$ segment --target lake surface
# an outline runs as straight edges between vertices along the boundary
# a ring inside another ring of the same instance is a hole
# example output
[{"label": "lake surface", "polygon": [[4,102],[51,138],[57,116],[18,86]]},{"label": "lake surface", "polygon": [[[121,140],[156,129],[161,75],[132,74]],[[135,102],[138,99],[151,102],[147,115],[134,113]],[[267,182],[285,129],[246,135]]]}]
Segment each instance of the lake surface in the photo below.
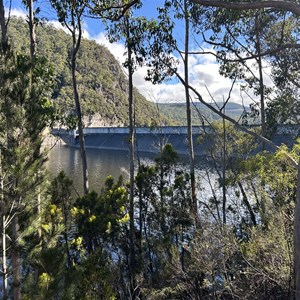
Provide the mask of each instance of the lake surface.
[{"label": "lake surface", "polygon": [[[103,186],[106,177],[110,175],[116,180],[121,175],[128,181],[129,175],[129,152],[127,151],[106,150],[94,149],[87,149],[88,168],[90,189],[99,192]],[[51,174],[52,179],[62,170],[67,174],[69,178],[73,180],[73,185],[74,189],[73,194],[75,198],[78,195],[83,195],[82,172],[82,167],[80,153],[79,149],[63,145],[56,145],[49,153],[49,159],[46,164],[47,169]],[[222,192],[218,183],[216,173],[212,172],[205,168],[203,162],[204,158],[200,159],[198,156],[197,161],[196,172],[198,196],[201,201],[205,201],[214,195],[222,198]],[[151,163],[155,155],[146,153],[140,154],[141,162]],[[231,192],[227,189],[228,200],[229,202]],[[182,157],[183,161],[187,162],[187,157]],[[186,167],[186,171],[188,171],[187,163],[183,163]],[[214,192],[212,194],[212,188],[214,188]]]},{"label": "lake surface", "polygon": [[[129,179],[129,151],[108,150],[94,149],[86,149],[87,154],[90,190],[94,190],[98,193],[103,186],[103,185],[107,176],[111,175],[116,180],[121,174],[125,180]],[[69,178],[73,180],[73,185],[79,194],[82,194],[83,189],[82,176],[82,168],[80,150],[77,148],[70,147],[65,145],[56,145],[49,153],[49,159],[46,164],[47,170],[51,173],[51,177],[54,178],[62,170],[67,174]],[[195,159],[197,163],[196,170],[196,176],[199,185],[201,182],[201,189],[198,190],[199,197],[204,198],[209,194],[211,194],[209,185],[207,182],[208,178],[208,174],[204,171],[205,159],[199,157]],[[143,153],[139,154],[141,162],[148,163],[153,162],[153,158],[158,154]],[[183,163],[187,167],[186,171],[188,172],[188,158],[185,156],[180,156]],[[209,173],[210,178],[214,183],[216,175],[210,172]]]},{"label": "lake surface", "polygon": [[[103,185],[106,177],[110,175],[116,179],[121,175],[125,178],[129,178],[129,152],[125,151],[92,149],[87,149],[87,154],[89,178],[89,182],[91,190],[99,191]],[[82,169],[81,158],[79,149],[70,147],[63,145],[58,145],[51,149],[48,155],[49,159],[46,164],[46,168],[52,175],[54,178],[62,169],[73,181],[74,186],[80,193],[82,190]],[[141,160],[146,161],[150,161],[153,155],[141,155]]]}]

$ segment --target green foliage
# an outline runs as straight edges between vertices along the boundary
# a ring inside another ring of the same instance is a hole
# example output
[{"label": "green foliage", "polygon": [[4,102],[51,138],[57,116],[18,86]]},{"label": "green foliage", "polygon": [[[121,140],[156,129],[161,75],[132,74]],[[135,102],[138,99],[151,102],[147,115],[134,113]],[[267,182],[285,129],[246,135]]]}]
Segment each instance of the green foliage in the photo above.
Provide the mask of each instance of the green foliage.
[{"label": "green foliage", "polygon": [[[172,125],[186,125],[186,107],[185,103],[158,103],[158,107],[161,112],[170,118],[172,118]],[[212,122],[220,120],[220,116],[213,113],[202,104],[198,102],[194,102],[191,107],[191,111],[192,125],[195,126],[202,126],[202,118],[205,119],[204,123],[207,124],[207,122]],[[226,114],[236,120],[240,119],[244,115],[249,111],[249,107],[244,107],[238,103],[228,102],[226,105]],[[220,103],[212,103],[213,106],[219,109],[224,104]]]},{"label": "green foliage", "polygon": [[244,261],[245,267],[241,273],[239,280],[241,280],[241,284],[242,288],[244,283],[248,285],[243,291],[245,299],[250,299],[257,298],[266,299],[275,295],[279,298],[287,298],[290,291],[291,285],[291,281],[293,274],[293,242],[292,238],[293,226],[291,219],[287,215],[285,211],[279,208],[270,219],[267,230],[260,226],[256,228],[250,229],[249,236],[249,242],[241,244],[241,257]]},{"label": "green foliage", "polygon": [[83,236],[84,242],[84,247],[90,252],[94,252],[95,249],[108,239],[118,235],[129,220],[126,207],[127,205],[127,190],[124,186],[121,176],[115,184],[112,177],[107,177],[104,188],[101,191],[99,195],[95,192],[92,192],[82,198],[78,198],[72,210],[73,217],[75,217],[79,236]]},{"label": "green foliage", "polygon": [[[44,193],[45,185],[45,175],[44,164],[46,160],[46,152],[42,150],[43,131],[55,121],[55,110],[50,98],[53,85],[53,70],[43,58],[33,58],[21,53],[17,53],[9,49],[0,53],[0,116],[1,132],[0,136],[1,150],[1,204],[1,216],[5,222],[5,232],[3,226],[1,231],[12,238],[7,240],[9,248],[14,249],[10,253],[10,260],[21,258],[23,254],[27,259],[23,260],[21,281],[25,288],[41,274],[38,269],[42,260],[42,255],[38,253],[40,249],[38,245],[40,241],[39,232],[41,224],[37,206],[42,211],[47,204],[47,198]],[[8,277],[11,281],[11,273],[15,278],[16,270],[19,266],[14,266],[8,272]],[[41,291],[52,279],[48,281],[40,279]],[[43,203],[38,204],[38,199],[44,199]],[[37,268],[32,271],[33,265]]]},{"label": "green foliage", "polygon": [[[77,299],[84,300],[100,299],[107,300],[112,300],[117,299],[117,293],[115,285],[115,277],[116,275],[113,270],[109,268],[108,257],[103,256],[103,253],[99,252],[95,252],[87,257],[81,264],[76,266],[76,270],[74,273],[76,279],[73,284],[73,288],[72,292],[69,297],[73,297]],[[69,299],[66,294],[64,299]]]},{"label": "green foliage", "polygon": [[[17,54],[10,52],[6,54],[1,53],[0,60],[1,75],[0,100],[1,110],[0,121],[2,128],[0,139],[1,143],[2,169],[10,179],[7,192],[8,198],[15,199],[19,197],[24,200],[27,196],[27,193],[34,192],[37,187],[41,183],[43,176],[43,164],[46,159],[45,152],[41,152],[42,137],[42,133],[47,126],[51,125],[55,118],[54,109],[49,97],[49,92],[53,83],[53,79],[51,70],[42,58],[31,61],[29,57],[21,54]],[[23,203],[19,199],[17,203]]]}]

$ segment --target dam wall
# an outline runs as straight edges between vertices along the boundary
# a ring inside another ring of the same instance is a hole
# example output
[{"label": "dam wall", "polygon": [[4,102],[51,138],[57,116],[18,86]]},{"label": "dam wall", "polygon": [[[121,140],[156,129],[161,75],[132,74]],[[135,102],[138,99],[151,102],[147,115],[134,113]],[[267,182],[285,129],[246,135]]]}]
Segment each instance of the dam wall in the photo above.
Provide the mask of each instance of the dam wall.
[{"label": "dam wall", "polygon": [[[136,150],[141,152],[158,153],[163,145],[169,142],[180,155],[188,155],[188,151],[187,126],[168,126],[166,127],[154,128],[140,127],[135,129],[136,133]],[[87,148],[114,150],[128,151],[129,145],[128,141],[129,137],[129,127],[99,127],[97,128],[84,128],[85,142]],[[277,131],[272,135],[271,140],[278,146],[284,143],[290,148],[293,146],[295,138],[299,136],[300,126],[292,125],[282,125],[277,127]],[[208,150],[211,146],[207,140],[203,138],[201,143],[199,143],[199,138],[205,134],[209,134],[212,130],[209,126],[204,127],[194,126],[193,129],[193,138],[195,155],[201,156],[206,155]],[[62,129],[53,129],[52,134],[61,138],[63,142],[72,147],[79,147],[79,143],[78,132],[74,130],[70,131]]]}]

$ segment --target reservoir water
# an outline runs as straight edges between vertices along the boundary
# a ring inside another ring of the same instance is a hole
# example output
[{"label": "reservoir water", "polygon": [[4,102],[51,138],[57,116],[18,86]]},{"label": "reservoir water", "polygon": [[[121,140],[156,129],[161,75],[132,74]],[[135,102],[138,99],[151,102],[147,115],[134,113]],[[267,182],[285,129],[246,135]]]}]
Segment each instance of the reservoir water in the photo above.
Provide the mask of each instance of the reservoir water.
[{"label": "reservoir water", "polygon": [[[87,154],[89,178],[89,182],[91,190],[99,191],[103,185],[106,177],[110,175],[117,179],[121,175],[125,178],[129,177],[128,171],[129,169],[129,155],[128,151],[109,150],[91,149],[87,149]],[[63,145],[58,145],[51,149],[48,155],[49,159],[46,164],[46,168],[50,172],[52,177],[55,177],[62,169],[73,181],[73,185],[78,191],[82,191],[82,169],[80,153],[79,149]],[[140,159],[148,161],[154,156],[144,154]]]},{"label": "reservoir water", "polygon": [[[99,192],[102,187],[107,176],[111,175],[116,180],[121,174],[125,180],[129,178],[129,152],[126,151],[91,149],[87,149],[88,168],[90,189]],[[74,196],[83,194],[82,173],[82,169],[80,153],[79,149],[63,145],[56,145],[49,153],[49,159],[46,164],[46,168],[51,174],[52,179],[62,170],[67,174],[69,178],[73,180],[74,192]],[[213,196],[211,188],[215,188],[214,192],[215,196],[221,197],[221,192],[216,174],[208,169],[202,167],[205,165],[203,159],[197,158],[196,174],[198,185],[198,197],[203,201]],[[140,156],[141,162],[151,163],[151,162],[156,154],[142,153]],[[181,157],[184,164],[187,168],[187,157]],[[227,193],[231,192],[228,189]]]}]

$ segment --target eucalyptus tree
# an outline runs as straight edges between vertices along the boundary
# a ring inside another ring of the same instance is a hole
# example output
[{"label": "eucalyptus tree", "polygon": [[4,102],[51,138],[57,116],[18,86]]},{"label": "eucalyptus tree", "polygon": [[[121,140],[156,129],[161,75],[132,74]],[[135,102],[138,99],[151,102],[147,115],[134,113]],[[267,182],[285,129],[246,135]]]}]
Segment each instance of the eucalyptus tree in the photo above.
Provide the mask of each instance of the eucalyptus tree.
[{"label": "eucalyptus tree", "polygon": [[127,11],[126,15],[122,20],[120,26],[116,25],[116,30],[120,30],[120,34],[124,30],[123,34],[125,37],[125,46],[127,50],[127,57],[126,61],[124,65],[128,71],[128,93],[129,115],[129,141],[130,163],[130,191],[129,195],[130,201],[129,200],[130,232],[130,261],[129,268],[131,280],[132,288],[133,300],[135,297],[135,274],[137,266],[136,267],[135,248],[135,231],[134,218],[135,220],[134,211],[134,197],[135,193],[134,188],[134,180],[135,176],[134,174],[135,168],[134,161],[135,129],[134,110],[133,87],[134,60],[133,57],[133,48],[135,41],[135,39],[140,37],[134,35],[132,31],[132,20],[130,20],[129,11]]},{"label": "eucalyptus tree", "polygon": [[36,13],[38,10],[39,9],[35,10],[34,7],[34,2],[36,2],[36,0],[23,0],[23,4],[27,7],[28,11],[28,17],[27,21],[29,29],[30,41],[30,54],[32,59],[35,55],[36,51],[36,28],[37,22]]},{"label": "eucalyptus tree", "polygon": [[[30,224],[33,215],[26,210],[30,207],[35,212],[37,205],[31,201],[29,197],[39,198],[44,174],[42,167],[45,160],[45,153],[41,153],[42,132],[51,122],[52,116],[52,105],[48,98],[52,83],[51,67],[47,66],[45,60],[35,58],[35,18],[33,12],[33,0],[23,3],[29,6],[30,14],[28,21],[30,29],[31,40],[30,57],[10,51],[6,36],[8,21],[1,18],[1,23],[6,29],[2,31],[3,53],[1,50],[1,117],[3,124],[1,140],[1,186],[2,202],[1,206],[2,220],[2,264],[4,299],[8,294],[7,280],[12,272],[12,287],[14,299],[21,299],[22,277],[21,267],[22,261],[21,241],[24,234],[24,228]],[[8,254],[11,259],[11,268],[7,268],[6,260]],[[6,239],[9,234],[11,239]],[[6,248],[9,243],[9,248]]]},{"label": "eucalyptus tree", "polygon": [[[239,82],[241,90],[248,95],[252,92],[255,97],[251,96],[252,102],[250,106],[252,112],[243,114],[243,122],[248,123],[248,116],[255,116],[256,119],[260,115],[259,123],[261,130],[260,135],[267,136],[266,115],[266,100],[271,98],[271,92],[275,90],[275,87],[270,88],[265,85],[265,78],[264,73],[266,62],[270,65],[270,59],[264,58],[264,62],[261,55],[267,46],[267,40],[274,25],[284,18],[280,12],[264,11],[259,10],[249,12],[241,11],[240,13],[221,10],[221,9],[202,8],[201,15],[201,22],[199,22],[199,15],[194,15],[196,29],[199,25],[199,30],[203,32],[204,41],[208,44],[214,47],[215,55],[220,65],[220,74],[231,79],[234,85]],[[265,213],[265,199],[266,190],[263,178],[260,184],[261,210],[263,216]],[[228,97],[221,109],[225,109],[230,97]],[[223,199],[223,204],[226,204],[225,193]],[[262,143],[262,149],[265,150],[265,143]]]},{"label": "eucalyptus tree", "polygon": [[[299,31],[296,18],[285,12],[274,10],[236,11],[234,12],[222,9],[215,9],[202,7],[201,11],[202,15],[194,15],[198,30],[203,32],[204,41],[214,47],[214,52],[204,52],[214,54],[217,60],[220,64],[220,73],[238,83],[242,91],[248,95],[251,90],[257,100],[251,96],[252,100],[250,107],[260,113],[261,134],[264,135],[268,134],[268,128],[270,128],[272,116],[268,111],[269,107],[273,102],[277,104],[279,99],[278,94],[286,94],[287,89],[283,92],[283,83],[281,70],[287,69],[294,70],[297,64],[295,59],[299,54],[297,49],[290,50],[290,46],[295,45]],[[290,55],[281,55],[277,53],[279,49],[287,51]],[[268,81],[272,83],[267,86],[265,79],[269,77]],[[290,78],[295,76],[295,72],[291,72]],[[285,80],[286,83],[291,80]],[[278,84],[281,80],[281,86]],[[265,105],[268,100],[268,106]],[[277,59],[279,55],[281,59]]]},{"label": "eucalyptus tree", "polygon": [[[291,3],[291,7],[287,7],[287,1],[264,1],[264,3],[242,2],[237,3],[221,1],[193,1],[203,5],[202,9],[212,21],[208,19],[206,28],[212,29],[214,32],[209,41],[213,45],[219,49],[217,56],[218,60],[223,64],[222,73],[230,77],[240,74],[241,69],[232,67],[233,64],[242,63],[249,69],[251,61],[256,61],[258,66],[263,64],[268,63],[269,72],[273,83],[272,92],[262,84],[263,78],[260,66],[259,69],[259,77],[253,76],[256,81],[261,83],[256,88],[253,81],[245,80],[245,75],[242,79],[255,89],[255,94],[259,95],[262,108],[264,104],[262,100],[263,97],[268,100],[268,104],[265,110],[266,117],[262,109],[261,116],[262,127],[270,126],[268,127],[276,126],[276,122],[298,122],[297,113],[298,115],[299,73],[299,21],[296,3]],[[239,49],[233,45],[239,43]],[[224,32],[229,29],[230,35]],[[210,7],[219,7],[219,9],[214,9]],[[268,124],[264,124],[265,117]],[[223,51],[221,47],[226,47]],[[196,19],[200,20],[198,15]],[[234,11],[228,9],[233,8]]]},{"label": "eucalyptus tree", "polygon": [[87,160],[83,127],[84,126],[79,94],[76,70],[77,63],[76,62],[78,52],[80,48],[82,38],[83,30],[82,28],[83,16],[87,8],[87,1],[83,0],[79,1],[71,1],[67,0],[61,1],[51,0],[51,3],[57,13],[59,22],[68,29],[71,35],[72,39],[72,47],[70,55],[70,59],[69,63],[71,68],[74,100],[76,108],[76,112],[77,124],[79,136],[81,159],[82,163],[83,177],[83,188],[84,194],[87,194],[89,189],[88,176]]},{"label": "eucalyptus tree", "polygon": [[[133,75],[136,68],[141,62],[137,56],[134,57],[136,46],[140,44],[144,34],[137,34],[136,30],[142,26],[143,19],[133,18],[133,11],[140,8],[141,4],[137,1],[128,7],[124,6],[129,3],[125,0],[122,7],[122,1],[119,2],[120,8],[112,8],[108,11],[98,11],[100,7],[95,8],[100,16],[104,18],[108,33],[108,37],[111,42],[122,41],[124,42],[127,54],[124,66],[128,71],[128,107],[129,129],[129,137],[130,169],[129,205],[129,211],[130,223],[129,227],[130,253],[129,273],[132,297],[135,298],[137,291],[135,287],[135,274],[137,270],[137,263],[135,245],[135,207],[134,203],[135,189],[135,166],[134,162],[135,152],[135,103],[133,93]],[[124,11],[124,7],[126,7],[126,11]]]},{"label": "eucalyptus tree", "polygon": [[[11,256],[11,260],[13,271],[13,275],[15,283],[14,296],[17,299],[21,297],[20,283],[19,283],[21,276],[21,257],[19,239],[20,241],[20,225],[19,216],[16,214],[12,219],[12,236],[13,244]],[[24,5],[28,8],[28,23],[30,39],[30,57],[32,61],[31,67],[33,68],[33,64],[35,56],[35,47],[36,41],[35,30],[36,20],[34,14],[33,8],[33,4],[34,0],[27,0],[23,1]],[[34,70],[30,69],[29,74],[29,89],[30,97],[33,93],[33,71]],[[38,213],[40,210],[40,194],[37,194],[38,204],[37,203]],[[8,140],[9,147],[14,147],[14,143]],[[8,137],[12,135],[8,127]],[[39,170],[36,171],[39,172]]]},{"label": "eucalyptus tree", "polygon": [[[8,269],[7,260],[7,216],[4,212],[5,208],[5,203],[3,191],[4,185],[4,175],[3,171],[2,152],[2,148],[0,151],[0,176],[1,198],[1,224],[2,246],[2,267],[1,269],[2,277],[3,299],[6,299],[8,295],[8,272],[7,267]],[[1,34],[1,40],[0,55],[1,59],[5,57],[8,49],[8,45],[7,30],[9,18],[6,21],[5,14],[5,9],[3,0],[0,0],[0,12]]]},{"label": "eucalyptus tree", "polygon": [[[191,1],[185,0],[181,1],[177,0],[166,0],[163,7],[158,7],[158,21],[150,20],[148,27],[149,36],[147,44],[146,41],[140,51],[147,57],[148,72],[147,79],[155,83],[161,83],[162,81],[170,79],[174,75],[178,77],[179,73],[178,66],[180,59],[183,64],[184,81],[182,81],[185,93],[186,112],[186,116],[188,132],[188,149],[189,155],[190,177],[191,182],[193,214],[197,226],[199,222],[196,185],[195,170],[195,163],[193,139],[191,113],[191,95],[188,87],[189,83],[189,54],[191,41],[190,37],[191,33],[191,14],[195,8]],[[179,22],[183,22],[184,30],[184,40],[183,51],[176,35],[176,18]],[[181,59],[174,58],[176,53]]]},{"label": "eucalyptus tree", "polygon": [[[299,55],[300,57],[299,42],[300,27],[299,24],[299,17],[297,17],[286,12],[284,14],[284,19],[273,26],[272,31],[267,40],[267,48],[274,49],[278,48],[278,44],[281,45],[282,49],[273,53],[270,58],[272,67],[272,77],[277,88],[275,97],[268,104],[266,112],[268,124],[275,127],[277,124],[286,123],[294,123],[298,124],[300,120],[299,117],[300,113],[299,109],[300,75]],[[285,45],[290,47],[284,47]]]},{"label": "eucalyptus tree", "polygon": [[[259,101],[252,99],[254,102],[249,105],[254,109],[259,108],[261,119],[261,124],[262,135],[266,135],[265,108],[265,99],[269,92],[264,84],[263,67],[261,54],[263,50],[262,40],[268,34],[267,25],[273,21],[270,15],[262,12],[246,13],[234,14],[222,10],[214,9],[206,9],[202,8],[201,14],[201,22],[197,22],[200,17],[199,15],[194,15],[196,27],[203,36],[205,43],[214,47],[215,53],[211,52],[216,58],[220,65],[220,74],[231,79],[235,82],[239,82],[245,92],[253,91],[254,95],[259,97]],[[226,108],[226,103],[222,106]],[[203,53],[200,50],[199,54]]]},{"label": "eucalyptus tree", "polygon": [[[188,0],[184,0],[183,3],[182,12],[184,20],[185,28],[185,38],[183,59],[184,67],[184,76],[185,82],[184,87],[185,91],[186,111],[187,120],[188,136],[189,149],[190,167],[191,184],[193,205],[193,210],[196,223],[198,223],[198,210],[196,190],[195,167],[195,160],[193,140],[192,124],[191,115],[191,101],[190,92],[188,87],[189,81],[189,54],[190,44],[189,46],[190,40],[190,17],[189,15],[190,3]],[[175,7],[179,4],[175,3]],[[181,5],[177,6],[181,8]]]}]

